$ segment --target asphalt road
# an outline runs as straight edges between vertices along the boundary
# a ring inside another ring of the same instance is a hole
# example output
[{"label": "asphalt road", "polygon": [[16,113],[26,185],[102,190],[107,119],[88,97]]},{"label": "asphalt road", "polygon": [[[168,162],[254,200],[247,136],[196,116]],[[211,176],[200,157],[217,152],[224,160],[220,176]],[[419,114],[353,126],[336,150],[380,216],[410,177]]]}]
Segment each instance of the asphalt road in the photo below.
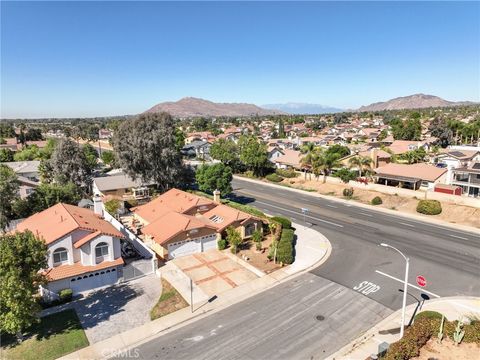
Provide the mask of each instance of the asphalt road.
[{"label": "asphalt road", "polygon": [[420,291],[410,285],[408,301],[412,303],[426,296],[433,298],[437,296],[480,295],[480,232],[467,232],[429,223],[388,214],[371,209],[367,209],[331,200],[314,197],[299,193],[235,179],[233,184],[235,193],[240,199],[272,215],[284,215],[292,218],[295,222],[303,224],[302,208],[309,208],[306,218],[307,226],[312,226],[326,236],[332,244],[333,250],[331,258],[323,265],[311,272],[316,275],[328,279],[352,289],[357,288],[362,291],[367,287],[364,282],[375,284],[365,295],[393,310],[400,309],[402,294],[400,290],[403,284],[393,278],[403,280],[404,276],[405,262],[401,255],[392,250],[378,246],[382,241],[397,248],[410,258],[409,284],[416,286],[416,275],[423,275],[427,280],[427,286]]},{"label": "asphalt road", "polygon": [[234,191],[238,200],[257,207],[269,214],[289,216],[297,223],[303,223],[302,207],[309,209],[305,224],[322,232],[332,243],[333,251],[326,263],[314,270],[188,325],[148,341],[129,353],[130,357],[151,359],[322,359],[336,351],[401,306],[403,284],[398,280],[404,277],[404,260],[398,253],[378,246],[382,241],[400,249],[411,259],[409,283],[415,286],[415,276],[421,274],[427,278],[427,286],[423,291],[409,286],[408,303],[427,301],[429,297],[456,295],[480,295],[480,235],[399,217],[311,196],[234,179]]}]

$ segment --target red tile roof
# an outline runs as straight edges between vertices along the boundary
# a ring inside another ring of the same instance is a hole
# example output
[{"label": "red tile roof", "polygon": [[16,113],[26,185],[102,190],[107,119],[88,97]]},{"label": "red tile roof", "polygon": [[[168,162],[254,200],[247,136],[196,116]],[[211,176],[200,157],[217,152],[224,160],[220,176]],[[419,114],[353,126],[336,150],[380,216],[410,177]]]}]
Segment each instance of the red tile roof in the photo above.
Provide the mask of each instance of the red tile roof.
[{"label": "red tile roof", "polygon": [[45,273],[49,279],[49,281],[53,281],[71,277],[108,268],[111,267],[121,265],[124,263],[123,259],[120,257],[113,261],[104,261],[96,265],[92,266],[86,266],[81,264],[81,262],[78,262],[71,265],[61,265],[53,268],[49,268]]},{"label": "red tile roof", "polygon": [[121,238],[125,236],[116,229],[112,225],[95,214],[92,210],[86,209],[71,205],[59,203],[39,213],[34,214],[26,219],[17,226],[17,231],[22,231],[29,230],[49,244],[59,239],[77,229],[89,231],[93,233],[97,232],[103,234]]},{"label": "red tile roof", "polygon": [[390,163],[386,165],[375,169],[375,170],[378,175],[405,177],[405,178],[418,179],[434,182],[448,170],[444,168],[440,168],[426,164],[422,163],[414,164],[402,164]]}]

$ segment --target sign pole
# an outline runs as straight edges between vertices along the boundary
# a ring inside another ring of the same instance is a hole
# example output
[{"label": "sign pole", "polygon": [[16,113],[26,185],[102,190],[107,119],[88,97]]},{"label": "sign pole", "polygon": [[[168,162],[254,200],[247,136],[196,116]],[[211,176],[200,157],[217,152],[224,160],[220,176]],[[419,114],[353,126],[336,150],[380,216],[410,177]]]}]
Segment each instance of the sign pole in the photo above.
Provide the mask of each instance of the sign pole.
[{"label": "sign pole", "polygon": [[191,313],[193,313],[193,282],[191,278],[190,279],[190,292],[191,294],[190,299],[191,309]]},{"label": "sign pole", "polygon": [[409,258],[406,258],[406,267],[405,271],[404,288],[403,300],[402,309],[402,323],[401,327],[400,338],[403,338],[404,332],[406,312],[406,303],[408,288],[408,282],[409,262]]}]

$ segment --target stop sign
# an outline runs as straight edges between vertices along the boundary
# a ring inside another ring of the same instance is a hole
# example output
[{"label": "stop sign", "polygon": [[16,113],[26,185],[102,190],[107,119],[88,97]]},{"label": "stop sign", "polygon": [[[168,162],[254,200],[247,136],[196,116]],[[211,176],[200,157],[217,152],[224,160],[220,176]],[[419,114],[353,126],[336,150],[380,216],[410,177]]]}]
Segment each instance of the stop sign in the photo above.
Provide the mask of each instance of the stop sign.
[{"label": "stop sign", "polygon": [[416,281],[419,286],[421,287],[425,287],[427,284],[427,282],[424,276],[420,275],[416,277]]}]

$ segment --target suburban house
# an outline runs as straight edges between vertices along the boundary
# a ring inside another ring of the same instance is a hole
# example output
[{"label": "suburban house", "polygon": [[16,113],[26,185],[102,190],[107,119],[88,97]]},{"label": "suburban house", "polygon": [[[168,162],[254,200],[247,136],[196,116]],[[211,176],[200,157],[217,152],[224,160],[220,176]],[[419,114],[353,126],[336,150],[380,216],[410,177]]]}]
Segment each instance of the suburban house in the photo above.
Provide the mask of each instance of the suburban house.
[{"label": "suburban house", "polygon": [[451,183],[461,187],[464,195],[477,198],[480,197],[480,161],[476,162],[476,161],[469,164],[468,166],[456,168],[452,170],[453,176]]},{"label": "suburban house", "polygon": [[387,165],[391,162],[391,155],[385,151],[377,148],[371,148],[366,150],[360,151],[359,150],[355,151],[351,154],[341,159],[342,164],[346,166],[350,166],[350,159],[356,156],[364,157],[368,157],[372,160],[370,165],[372,169]]},{"label": "suburban house", "polygon": [[15,138],[4,138],[4,144],[0,143],[0,149],[8,149],[14,152],[17,151],[17,139]]},{"label": "suburban house", "polygon": [[[97,213],[88,209],[80,208],[76,206],[59,203],[39,213],[34,214],[19,224],[15,230],[20,231],[30,230],[33,234],[45,241],[48,247],[48,268],[44,270],[48,278],[47,288],[50,292],[57,293],[63,289],[69,288],[73,290],[74,294],[116,283],[122,275],[122,266],[124,262],[121,255],[121,240],[125,237],[109,223],[100,217],[101,205],[96,207]],[[102,201],[98,198],[94,198],[97,203]]]},{"label": "suburban house", "polygon": [[275,160],[276,159],[282,155],[284,155],[284,150],[283,150],[276,146],[268,146],[267,151],[268,160],[271,162],[274,162]]},{"label": "suburban house", "polygon": [[476,150],[449,149],[443,153],[438,155],[436,159],[437,166],[441,166],[447,168],[448,171],[447,176],[447,184],[451,184],[454,176],[453,169],[462,168],[468,168],[471,163],[476,161],[480,161],[480,151]]},{"label": "suburban house", "polygon": [[439,168],[434,166],[422,163],[412,164],[404,164],[390,163],[375,169],[377,183],[386,185],[412,189],[417,190],[422,187],[433,190],[436,183],[444,183],[446,176],[447,170],[443,168]]},{"label": "suburban house", "polygon": [[150,184],[146,184],[142,181],[140,179],[134,180],[128,175],[122,172],[106,176],[93,178],[93,192],[104,197],[112,197],[123,201],[132,200],[144,201],[150,199],[150,188],[154,185]]},{"label": "suburban house", "polygon": [[195,140],[183,146],[181,150],[182,155],[192,158],[196,158],[205,160],[209,160],[211,159],[210,155],[210,151],[211,145],[209,142],[201,140]]},{"label": "suburban house", "polygon": [[433,144],[438,139],[434,138],[430,138],[425,140],[421,141],[394,140],[388,147],[393,154],[398,155],[406,153],[406,152],[416,150],[422,148],[427,152]]},{"label": "suburban house", "polygon": [[278,157],[274,160],[276,167],[282,169],[293,168],[299,170],[303,169],[302,168],[301,161],[303,155],[300,151],[294,150],[287,149],[283,150],[284,154]]},{"label": "suburban house", "polygon": [[220,203],[219,192],[215,192],[214,201],[176,189],[171,189],[145,205],[133,208],[134,217],[137,222],[145,241],[157,255],[165,260],[217,248],[217,241],[224,236],[227,227],[232,226],[240,233],[243,239],[250,238],[255,230],[262,231],[262,221],[255,217]]},{"label": "suburban house", "polygon": [[17,175],[28,179],[34,181],[38,181],[40,177],[38,167],[39,169],[40,161],[35,160],[31,161],[22,161],[6,162],[2,164],[9,166]]}]

